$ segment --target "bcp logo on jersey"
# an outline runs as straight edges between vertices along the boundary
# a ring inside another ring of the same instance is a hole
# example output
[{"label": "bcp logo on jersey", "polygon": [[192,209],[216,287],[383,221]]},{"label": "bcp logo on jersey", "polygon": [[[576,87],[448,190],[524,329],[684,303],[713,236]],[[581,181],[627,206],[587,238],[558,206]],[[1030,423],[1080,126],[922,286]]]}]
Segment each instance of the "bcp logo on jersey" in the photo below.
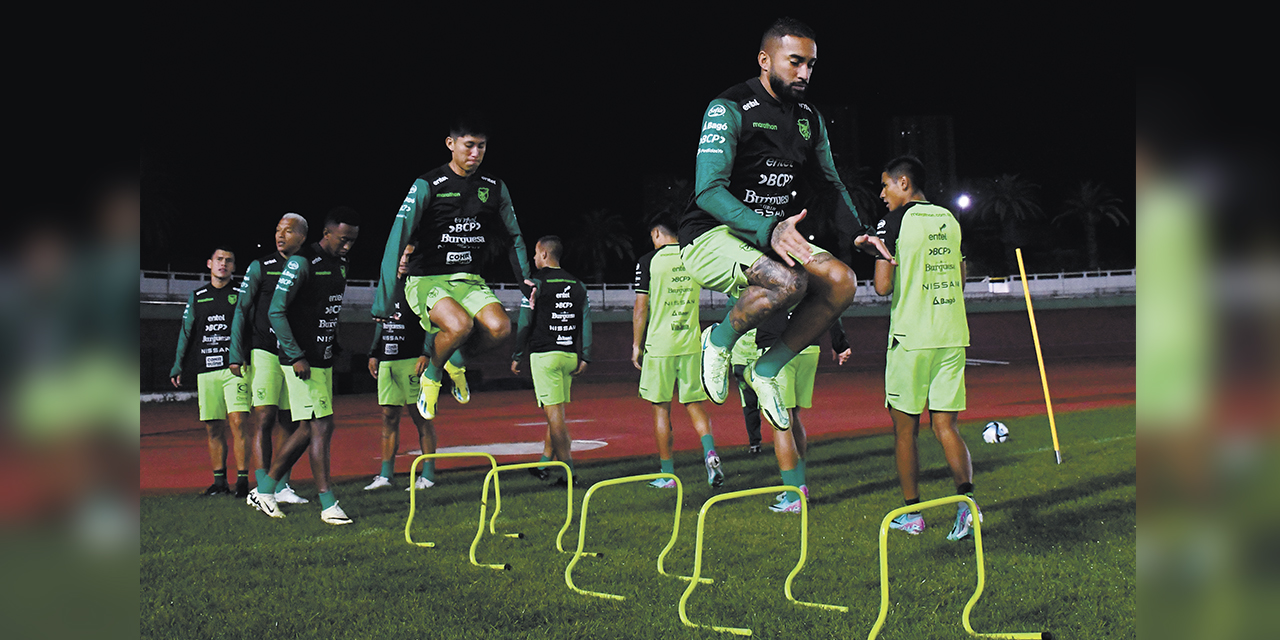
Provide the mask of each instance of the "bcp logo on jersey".
[{"label": "bcp logo on jersey", "polygon": [[724,115],[726,111],[724,106],[718,104],[713,106],[708,110],[707,115],[709,117],[719,117]]},{"label": "bcp logo on jersey", "polygon": [[489,195],[489,189],[486,187],[480,187],[477,192],[477,195],[481,202],[483,203],[487,202]]}]

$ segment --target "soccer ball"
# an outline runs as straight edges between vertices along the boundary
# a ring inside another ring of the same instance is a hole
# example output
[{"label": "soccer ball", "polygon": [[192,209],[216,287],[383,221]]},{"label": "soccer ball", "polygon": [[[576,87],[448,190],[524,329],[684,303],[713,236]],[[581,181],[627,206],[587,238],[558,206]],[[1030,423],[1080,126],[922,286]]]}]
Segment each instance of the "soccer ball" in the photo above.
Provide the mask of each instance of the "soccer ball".
[{"label": "soccer ball", "polygon": [[983,440],[988,443],[1001,443],[1006,441],[1009,437],[1009,431],[1007,427],[1004,423],[997,421],[991,421],[984,427],[983,434]]}]

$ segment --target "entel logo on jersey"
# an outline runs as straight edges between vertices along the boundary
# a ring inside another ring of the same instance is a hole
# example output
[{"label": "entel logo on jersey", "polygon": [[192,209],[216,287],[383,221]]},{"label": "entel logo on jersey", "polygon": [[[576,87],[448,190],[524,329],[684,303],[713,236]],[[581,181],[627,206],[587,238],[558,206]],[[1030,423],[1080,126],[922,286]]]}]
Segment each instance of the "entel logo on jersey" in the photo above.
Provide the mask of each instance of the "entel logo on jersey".
[{"label": "entel logo on jersey", "polygon": [[[448,179],[448,176],[441,176],[432,182],[432,186],[436,186]],[[410,193],[414,192],[412,189]],[[414,188],[416,191],[416,186]]]},{"label": "entel logo on jersey", "polygon": [[714,105],[708,110],[707,115],[709,117],[719,117],[724,115],[726,111],[724,105]]},{"label": "entel logo on jersey", "polygon": [[493,179],[486,176],[480,176],[482,180],[484,180],[492,184],[497,185],[496,180]]},{"label": "entel logo on jersey", "polygon": [[753,99],[748,102],[742,105],[743,111],[747,111],[754,107],[759,106],[760,103],[755,99]]}]

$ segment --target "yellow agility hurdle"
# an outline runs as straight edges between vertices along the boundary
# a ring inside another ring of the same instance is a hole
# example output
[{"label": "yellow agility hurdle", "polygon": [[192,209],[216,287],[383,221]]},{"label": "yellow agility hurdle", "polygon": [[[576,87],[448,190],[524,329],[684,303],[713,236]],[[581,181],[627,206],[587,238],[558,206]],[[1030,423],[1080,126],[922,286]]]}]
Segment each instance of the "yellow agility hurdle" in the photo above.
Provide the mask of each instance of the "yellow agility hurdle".
[{"label": "yellow agility hurdle", "polygon": [[[671,538],[659,555],[657,561],[657,569],[661,575],[673,577],[665,571],[664,564],[665,557],[675,545],[678,535],[683,496],[682,484],[678,477],[669,473],[655,473],[623,477],[601,481],[591,486],[585,494],[580,517],[578,546],[573,558],[565,569],[565,581],[568,587],[578,593],[607,599],[624,600],[624,596],[586,590],[576,587],[570,574],[580,558],[586,556],[603,557],[604,553],[584,552],[587,517],[590,500],[595,491],[605,487],[619,484],[651,481],[660,478],[668,478],[674,480],[677,488],[674,520]],[[685,580],[693,580],[691,576],[673,576]],[[712,583],[711,579],[702,577],[701,582]]]},{"label": "yellow agility hurdle", "polygon": [[[411,482],[410,487],[410,507],[408,519],[405,526],[405,538],[408,543],[418,546],[431,548],[435,547],[435,542],[415,542],[411,537],[410,528],[416,513],[416,486],[412,481],[420,463],[427,459],[451,457],[483,457],[488,459],[493,469],[498,466],[496,460],[492,455],[482,452],[449,452],[442,453],[423,454],[417,457],[412,464],[409,477]],[[500,489],[495,481],[495,491],[500,502]]]},{"label": "yellow agility hurdle", "polygon": [[[573,484],[572,471],[566,463],[559,461],[543,461],[496,466],[488,472],[484,480],[477,533],[470,547],[470,560],[473,565],[499,570],[511,570],[511,565],[507,563],[499,564],[481,564],[476,559],[476,549],[483,534],[487,505],[489,481],[493,480],[497,496],[498,476],[500,471],[516,470],[544,466],[559,466],[564,468],[567,480],[566,507],[566,519],[556,538],[556,547],[559,552],[566,553],[562,546],[562,537],[570,526],[572,515],[572,500]],[[493,523],[500,509],[500,495],[498,495],[493,518],[490,523],[490,532],[496,534]],[[500,534],[512,538],[524,538],[522,533]]]},{"label": "yellow agility hurdle", "polygon": [[[881,606],[878,618],[867,639],[873,640],[882,628],[887,616],[889,601],[887,550],[887,540],[890,521],[901,514],[962,502],[968,503],[971,513],[978,514],[978,508],[972,499],[964,495],[955,495],[923,502],[898,508],[889,512],[882,521],[879,532],[881,584],[882,589]],[[973,526],[977,572],[977,588],[965,607],[962,616],[963,627],[971,635],[976,637],[1021,640],[1052,640],[1053,636],[1050,632],[996,633],[979,633],[974,631],[970,623],[970,615],[984,588],[985,582],[985,571],[980,518],[973,517]]]},{"label": "yellow agility hurdle", "polygon": [[792,594],[792,582],[803,567],[807,558],[807,542],[808,524],[807,497],[798,487],[791,485],[781,485],[744,490],[715,496],[706,501],[700,510],[696,541],[694,574],[679,603],[679,613],[681,620],[686,626],[706,628],[742,636],[752,636],[752,630],[745,628],[723,627],[697,624],[689,620],[686,611],[686,604],[693,591],[701,581],[701,574],[705,520],[710,507],[719,502],[780,491],[789,491],[799,494],[801,502],[801,548],[799,561],[786,579],[784,591],[787,599],[795,604],[848,613],[848,607],[826,604],[806,602],[795,599]]}]

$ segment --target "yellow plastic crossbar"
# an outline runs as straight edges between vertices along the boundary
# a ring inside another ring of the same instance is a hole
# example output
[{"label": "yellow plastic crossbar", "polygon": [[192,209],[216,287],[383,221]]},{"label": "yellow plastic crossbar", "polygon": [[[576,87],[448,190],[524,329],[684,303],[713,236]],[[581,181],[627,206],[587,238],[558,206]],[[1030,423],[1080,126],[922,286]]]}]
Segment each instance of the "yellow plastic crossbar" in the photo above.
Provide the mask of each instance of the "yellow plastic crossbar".
[{"label": "yellow plastic crossbar", "polygon": [[715,496],[706,501],[700,510],[698,523],[695,552],[695,566],[692,578],[679,603],[679,613],[681,620],[686,626],[706,628],[742,636],[752,636],[752,630],[745,628],[723,627],[697,624],[689,620],[686,611],[686,604],[693,591],[701,581],[701,574],[705,520],[711,506],[719,502],[762,494],[784,491],[793,492],[800,496],[801,504],[801,545],[799,562],[787,577],[784,591],[787,599],[795,604],[848,613],[848,607],[826,604],[797,601],[792,594],[792,582],[803,567],[807,558],[807,544],[808,522],[807,497],[799,487],[791,485],[778,486],[754,488]]},{"label": "yellow plastic crossbar", "polygon": [[[573,484],[572,471],[566,463],[559,461],[542,461],[496,466],[488,472],[484,480],[477,533],[470,547],[470,560],[473,565],[500,570],[511,570],[511,565],[507,563],[499,564],[481,564],[476,559],[476,550],[484,531],[484,523],[486,514],[489,482],[493,480],[496,493],[498,484],[498,473],[504,471],[550,466],[559,466],[564,468],[567,481],[566,506],[566,519],[556,538],[556,547],[559,552],[566,553],[562,545],[562,537],[570,526],[572,515],[572,500]],[[517,533],[501,534],[513,538],[523,538],[523,534]],[[500,496],[495,506],[494,521],[500,508]],[[493,520],[490,524],[491,533],[496,533],[493,528]]]},{"label": "yellow plastic crossbar", "polygon": [[[603,553],[584,552],[586,527],[589,503],[596,490],[609,486],[627,483],[646,482],[661,478],[675,480],[677,490],[672,533],[669,541],[657,558],[657,570],[661,575],[673,577],[665,571],[664,564],[665,557],[675,545],[678,535],[683,496],[683,488],[680,479],[672,473],[655,473],[610,479],[598,482],[590,487],[585,494],[580,517],[578,546],[573,558],[565,569],[565,581],[568,587],[578,593],[607,599],[624,600],[625,596],[581,589],[574,584],[571,575],[573,569],[581,557],[588,556],[602,557]],[[673,576],[685,580],[692,580],[691,576]],[[702,577],[701,582],[712,583],[711,579]]]},{"label": "yellow plastic crossbar", "polygon": [[[873,640],[881,629],[887,617],[889,598],[887,550],[887,541],[890,522],[899,515],[960,502],[968,503],[971,513],[978,514],[978,508],[972,499],[964,495],[955,495],[923,502],[898,508],[889,512],[882,521],[879,532],[881,587],[881,606],[878,618],[867,639]],[[974,516],[972,524],[977,568],[977,588],[963,610],[962,619],[963,627],[970,635],[979,637],[1021,640],[1051,639],[1053,634],[1036,632],[1012,633],[979,633],[974,631],[970,623],[970,615],[984,588],[985,582],[985,571],[980,518]]]},{"label": "yellow plastic crossbar", "polygon": [[[490,454],[483,452],[448,452],[441,453],[422,454],[413,461],[409,477],[410,481],[410,502],[409,515],[405,527],[405,538],[408,543],[418,546],[431,548],[435,547],[435,542],[416,542],[411,538],[410,528],[416,513],[416,485],[413,481],[420,463],[427,459],[451,457],[486,457],[494,469],[498,466],[495,458]],[[495,481],[495,492],[498,496],[498,500],[500,503],[500,489]]]}]

